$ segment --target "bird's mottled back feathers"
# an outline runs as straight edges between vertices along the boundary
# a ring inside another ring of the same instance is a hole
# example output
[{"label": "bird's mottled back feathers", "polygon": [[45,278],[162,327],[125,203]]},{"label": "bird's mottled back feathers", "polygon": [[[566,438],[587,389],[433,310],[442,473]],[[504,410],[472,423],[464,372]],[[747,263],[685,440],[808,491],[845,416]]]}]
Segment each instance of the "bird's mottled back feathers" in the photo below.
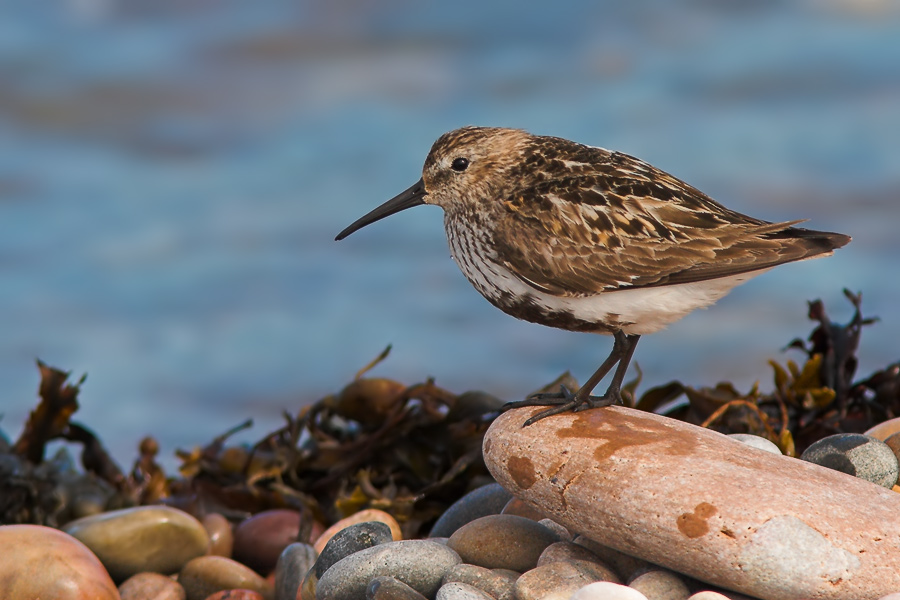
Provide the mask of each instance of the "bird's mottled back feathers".
[{"label": "bird's mottled back feathers", "polygon": [[824,254],[849,242],[847,236],[792,227],[800,221],[770,223],[732,211],[686,183],[634,157],[555,138],[531,136],[531,143],[521,145],[519,165],[511,167],[499,187],[504,193],[493,200],[493,242],[506,267],[531,286],[556,295],[581,296],[627,288],[670,285],[731,276]]}]

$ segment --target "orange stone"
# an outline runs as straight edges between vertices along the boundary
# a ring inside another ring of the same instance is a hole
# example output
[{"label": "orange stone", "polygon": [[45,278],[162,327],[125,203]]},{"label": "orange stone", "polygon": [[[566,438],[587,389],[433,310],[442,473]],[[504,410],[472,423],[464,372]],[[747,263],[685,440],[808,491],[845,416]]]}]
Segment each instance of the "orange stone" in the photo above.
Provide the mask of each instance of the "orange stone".
[{"label": "orange stone", "polygon": [[486,434],[483,447],[485,462],[498,483],[557,522],[604,545],[722,587],[769,600],[877,598],[900,589],[900,495],[860,479],[807,462],[755,449],[716,432],[650,413],[615,406],[557,415],[523,428],[524,421],[542,409],[523,408],[500,414]]},{"label": "orange stone", "polygon": [[98,600],[121,600],[118,590],[98,558],[83,544],[73,537],[57,529],[34,525],[0,525],[0,546],[3,550],[0,562],[0,588],[4,599]]}]

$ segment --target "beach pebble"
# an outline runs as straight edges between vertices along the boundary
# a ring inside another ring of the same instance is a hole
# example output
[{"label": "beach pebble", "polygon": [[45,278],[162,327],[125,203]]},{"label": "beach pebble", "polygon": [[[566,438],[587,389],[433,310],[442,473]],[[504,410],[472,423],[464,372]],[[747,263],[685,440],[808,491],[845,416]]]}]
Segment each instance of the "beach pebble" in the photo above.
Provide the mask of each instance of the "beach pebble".
[{"label": "beach pebble", "polygon": [[316,575],[319,579],[336,562],[360,550],[392,541],[392,536],[390,528],[387,524],[377,521],[369,521],[352,525],[343,529],[335,534],[328,542],[315,562]]},{"label": "beach pebble", "polygon": [[881,597],[877,600],[900,600],[900,592],[896,592]]},{"label": "beach pebble", "polygon": [[63,529],[86,545],[99,558],[115,581],[122,581],[140,572],[156,572],[166,574],[176,572],[192,559],[206,553],[209,543],[207,532],[201,523],[188,513],[167,506],[142,506],[112,511],[82,518],[68,523]]},{"label": "beach pebble", "polygon": [[119,594],[112,580],[98,558],[83,544],[72,536],[52,528],[35,525],[0,525],[0,587],[3,599],[18,600],[46,599],[61,600],[119,600]]},{"label": "beach pebble", "polygon": [[244,589],[231,589],[227,590],[223,590],[207,596],[206,600],[265,600],[263,595],[255,591]]},{"label": "beach pebble", "polygon": [[186,596],[184,589],[180,584],[169,577],[158,573],[145,572],[136,574],[128,579],[119,586],[119,593],[122,600],[185,600]]},{"label": "beach pebble", "polygon": [[480,590],[497,600],[514,600],[514,584],[519,575],[512,575],[465,563],[461,563],[450,569],[444,576],[442,580],[443,585],[454,582],[467,584]]},{"label": "beach pebble", "polygon": [[610,567],[619,575],[622,581],[629,581],[640,574],[656,567],[649,562],[624,553],[597,542],[585,536],[579,536],[575,538],[574,543],[587,549],[596,557],[598,557],[601,563]]},{"label": "beach pebble", "polygon": [[370,581],[366,590],[366,596],[367,600],[425,600],[427,598],[411,587],[401,581],[389,576],[377,576]]},{"label": "beach pebble", "polygon": [[321,553],[328,541],[339,531],[351,525],[358,523],[372,521],[378,521],[386,524],[390,527],[393,541],[398,541],[402,539],[402,533],[399,524],[394,517],[383,511],[376,509],[365,509],[340,520],[324,531],[315,541],[313,546],[318,553]]},{"label": "beach pebble", "polygon": [[512,497],[510,493],[495,482],[475,489],[463,496],[449,507],[438,519],[431,530],[430,537],[449,537],[463,525],[477,518],[489,515],[499,514]]},{"label": "beach pebble", "polygon": [[827,436],[810,445],[800,456],[801,460],[810,462],[889,488],[896,484],[900,470],[896,456],[887,444],[872,437],[860,434],[845,433]]},{"label": "beach pebble", "polygon": [[204,600],[210,595],[223,590],[246,589],[258,592],[267,598],[272,597],[272,590],[268,582],[247,566],[228,558],[210,555],[196,558],[187,563],[179,573],[178,580],[185,589],[187,600]]},{"label": "beach pebble", "polygon": [[512,515],[492,515],[476,519],[457,530],[448,540],[448,547],[456,551],[465,562],[488,568],[503,568],[523,572],[536,566],[538,558],[546,547],[559,540],[557,535],[542,525],[529,519]]},{"label": "beach pebble", "polygon": [[673,572],[666,570],[654,570],[643,573],[630,582],[628,586],[640,592],[650,600],[686,600],[690,595],[690,591],[682,578]]},{"label": "beach pebble", "polygon": [[550,530],[554,532],[561,541],[572,541],[573,537],[567,528],[552,520],[553,519],[543,518],[538,521],[538,523],[546,527]]},{"label": "beach pebble", "polygon": [[273,570],[282,551],[290,544],[297,541],[307,541],[297,539],[302,518],[298,511],[283,509],[274,509],[261,512],[243,521],[235,528],[233,554],[234,559],[264,575]]},{"label": "beach pebble", "polygon": [[702,591],[697,593],[690,596],[687,600],[732,600],[727,596],[722,594],[714,591]]},{"label": "beach pebble", "polygon": [[317,554],[310,544],[297,542],[291,544],[284,549],[277,562],[275,570],[275,600],[294,600],[306,574],[313,566],[317,558]]},{"label": "beach pebble", "polygon": [[566,598],[579,589],[592,582],[604,581],[618,583],[618,577],[609,569],[601,565],[584,561],[573,561],[569,562],[555,562],[536,567],[522,574],[515,583],[515,597],[519,600],[539,600],[549,598]]},{"label": "beach pebble", "polygon": [[756,448],[775,454],[781,455],[782,453],[778,446],[773,442],[760,436],[743,433],[735,433],[728,436],[729,437],[747,445]]},{"label": "beach pebble", "polygon": [[863,433],[882,441],[886,441],[891,436],[900,432],[900,417],[896,417],[879,423]]},{"label": "beach pebble", "polygon": [[[554,543],[546,547],[540,556],[537,562],[538,566],[554,562],[564,562],[576,560],[591,562],[601,565],[608,569],[610,568],[594,553],[583,546],[570,542],[563,541]],[[619,582],[618,577],[612,581]]]},{"label": "beach pebble", "polygon": [[209,513],[200,521],[206,530],[210,541],[209,554],[227,557],[231,558],[233,549],[234,538],[231,524],[224,516],[218,513]]},{"label": "beach pebble", "polygon": [[436,596],[436,600],[495,600],[492,596],[473,586],[459,582],[451,582],[441,586],[438,590]]},{"label": "beach pebble", "polygon": [[524,517],[536,521],[540,521],[547,517],[536,507],[517,498],[513,497],[507,503],[501,511],[501,514],[507,514]]},{"label": "beach pebble", "polygon": [[315,594],[316,600],[354,600],[362,597],[371,579],[380,575],[392,576],[412,587],[425,596],[432,597],[436,592],[445,573],[460,561],[458,554],[444,545],[426,540],[407,540],[380,544],[357,552],[337,562],[319,578]]},{"label": "beach pebble", "polygon": [[570,597],[570,600],[649,600],[642,593],[632,588],[618,584],[609,582],[596,582],[583,587],[574,592]]},{"label": "beach pebble", "polygon": [[523,428],[524,421],[540,409],[528,408],[509,410],[496,418],[483,438],[484,461],[495,479],[520,498],[539,507],[548,517],[602,544],[697,579],[751,596],[771,600],[875,598],[900,589],[900,550],[887,540],[900,540],[900,494],[811,463],[750,448],[722,434],[659,415],[618,406],[554,415]]}]

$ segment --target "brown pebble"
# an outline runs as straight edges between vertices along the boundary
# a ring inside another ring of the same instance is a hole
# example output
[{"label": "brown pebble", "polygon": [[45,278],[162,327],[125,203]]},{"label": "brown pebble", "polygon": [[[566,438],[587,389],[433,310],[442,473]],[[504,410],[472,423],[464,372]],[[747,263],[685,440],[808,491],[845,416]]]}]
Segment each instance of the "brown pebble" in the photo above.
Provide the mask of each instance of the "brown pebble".
[{"label": "brown pebble", "polygon": [[270,584],[250,568],[234,560],[218,556],[204,556],[191,560],[181,571],[178,578],[186,593],[187,600],[204,600],[210,595],[223,590],[240,589],[247,589],[259,592],[267,599],[273,597],[273,590]]},{"label": "brown pebble", "polygon": [[636,573],[642,573],[655,567],[649,562],[629,555],[604,545],[584,536],[578,536],[574,541],[575,544],[585,547],[598,557],[603,563],[608,565],[613,568],[623,581],[628,581],[634,577]]},{"label": "brown pebble", "polygon": [[158,573],[145,572],[136,574],[128,579],[119,586],[119,593],[122,600],[185,600],[186,596],[184,589],[180,584],[169,577]]},{"label": "brown pebble", "polygon": [[222,515],[218,513],[208,513],[201,521],[209,536],[210,543],[209,554],[231,558],[233,549],[234,537],[232,527],[229,521]]},{"label": "brown pebble", "polygon": [[283,509],[274,509],[258,513],[242,522],[234,529],[234,538],[233,555],[234,559],[248,566],[264,576],[273,570],[281,553],[289,544],[296,542],[300,527],[301,516],[298,511]]},{"label": "brown pebble", "polygon": [[483,591],[497,600],[514,600],[514,585],[519,574],[511,575],[498,572],[500,570],[492,570],[470,564],[462,563],[451,568],[442,579],[442,585],[453,582],[464,583]]},{"label": "brown pebble", "polygon": [[597,564],[583,561],[573,561],[569,562],[556,562],[543,565],[526,572],[515,583],[515,596],[517,600],[539,600],[553,593],[554,597],[567,598],[577,590],[593,582],[603,581],[618,583],[616,575],[609,569]]},{"label": "brown pebble", "polygon": [[629,583],[630,587],[644,594],[648,600],[685,600],[690,596],[690,592],[682,577],[677,574],[667,570],[656,569],[642,574]]},{"label": "brown pebble", "polygon": [[492,515],[473,520],[454,532],[447,544],[449,548],[457,552],[464,562],[488,568],[506,568],[522,572],[536,566],[538,558],[545,548],[559,539],[556,534],[533,520],[513,515]]},{"label": "brown pebble", "polygon": [[65,525],[64,530],[84,543],[99,558],[115,581],[123,581],[140,572],[156,572],[166,574],[177,572],[191,559],[204,555],[208,551],[209,540],[205,529],[198,520],[186,512],[167,506],[138,506],[103,513],[75,520]]},{"label": "brown pebble", "polygon": [[545,515],[533,505],[525,502],[513,496],[507,503],[501,511],[501,514],[507,514],[525,517],[535,521],[539,521],[545,518]]},{"label": "brown pebble", "polygon": [[[554,562],[566,562],[576,560],[590,562],[600,565],[607,569],[614,570],[611,566],[606,564],[594,553],[581,545],[570,542],[562,541],[549,545],[542,553],[538,560],[537,565],[540,566]],[[611,581],[621,584],[621,581],[618,577]]]},{"label": "brown pebble", "polygon": [[244,589],[231,589],[217,592],[208,596],[205,600],[264,600],[263,595],[255,591]]},{"label": "brown pebble", "polygon": [[99,560],[86,546],[70,535],[49,527],[33,525],[0,525],[0,546],[2,554],[0,561],[0,587],[3,599],[104,600],[119,600],[119,594],[112,580]]}]

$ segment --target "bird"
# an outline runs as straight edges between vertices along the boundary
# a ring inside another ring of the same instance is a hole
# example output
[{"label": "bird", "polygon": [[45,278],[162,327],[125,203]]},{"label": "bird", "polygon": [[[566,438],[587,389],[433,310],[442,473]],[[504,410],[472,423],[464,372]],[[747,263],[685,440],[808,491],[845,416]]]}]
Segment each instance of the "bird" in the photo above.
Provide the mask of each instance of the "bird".
[{"label": "bird", "polygon": [[[826,256],[851,241],[849,236],[797,227],[803,220],[768,222],[729,209],[691,185],[633,156],[556,137],[535,135],[520,129],[467,126],[440,135],[425,159],[421,178],[412,186],[353,222],[334,238],[339,241],[366,226],[401,211],[423,204],[441,206],[451,255],[469,282],[494,306],[515,318],[565,330],[613,335],[613,347],[608,357],[579,389],[536,394],[506,404],[504,409],[532,406],[549,407],[524,422],[526,426],[551,415],[622,403],[622,383],[640,337],[660,330],[698,308],[710,306],[736,286],[772,268],[785,263]],[[591,393],[615,366],[606,394],[597,397]]]}]

